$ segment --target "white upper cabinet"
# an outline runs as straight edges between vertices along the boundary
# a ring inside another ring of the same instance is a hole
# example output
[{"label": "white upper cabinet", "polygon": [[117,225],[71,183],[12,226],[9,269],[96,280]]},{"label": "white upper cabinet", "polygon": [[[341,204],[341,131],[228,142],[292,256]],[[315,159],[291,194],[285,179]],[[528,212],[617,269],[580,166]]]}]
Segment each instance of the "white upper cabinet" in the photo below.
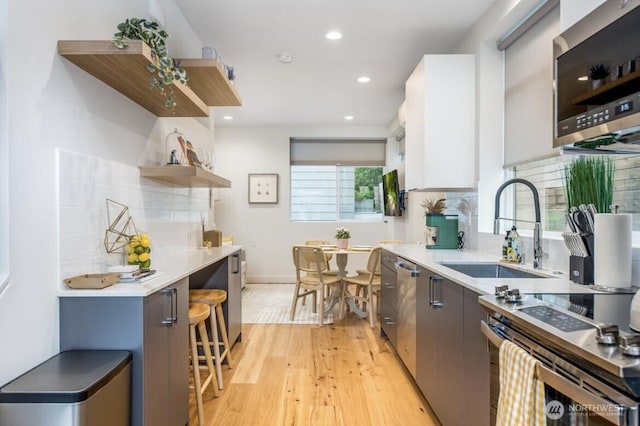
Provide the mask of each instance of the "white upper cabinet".
[{"label": "white upper cabinet", "polygon": [[445,55],[425,55],[406,82],[405,185],[406,190],[429,190],[470,189],[475,187],[475,75],[474,55],[460,54]]}]

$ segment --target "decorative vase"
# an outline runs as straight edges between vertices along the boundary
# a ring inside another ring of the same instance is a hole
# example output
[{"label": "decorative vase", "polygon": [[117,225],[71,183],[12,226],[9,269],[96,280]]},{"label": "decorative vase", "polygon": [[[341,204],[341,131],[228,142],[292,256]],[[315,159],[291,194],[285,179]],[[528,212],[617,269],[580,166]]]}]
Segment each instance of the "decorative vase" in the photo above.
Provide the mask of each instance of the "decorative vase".
[{"label": "decorative vase", "polygon": [[141,268],[149,268],[151,263],[150,253],[151,251],[151,243],[148,234],[144,233],[131,236],[126,248],[127,263],[130,265],[137,265]]},{"label": "decorative vase", "polygon": [[607,79],[595,79],[591,81],[593,90],[597,89],[605,84],[606,80]]},{"label": "decorative vase", "polygon": [[336,242],[336,247],[339,249],[347,249],[348,247],[348,243],[349,239],[345,239],[337,239]]}]

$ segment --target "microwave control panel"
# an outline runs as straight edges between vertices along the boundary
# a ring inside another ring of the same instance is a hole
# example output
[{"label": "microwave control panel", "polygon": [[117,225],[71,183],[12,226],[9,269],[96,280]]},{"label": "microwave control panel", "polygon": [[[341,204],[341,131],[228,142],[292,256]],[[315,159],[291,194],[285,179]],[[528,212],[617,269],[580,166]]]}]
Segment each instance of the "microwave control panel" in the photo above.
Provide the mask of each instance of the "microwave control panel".
[{"label": "microwave control panel", "polygon": [[581,130],[600,125],[627,115],[637,112],[640,106],[640,92],[637,92],[632,95],[609,103],[601,106],[591,108],[586,112],[562,121],[558,124],[558,136],[564,136]]}]

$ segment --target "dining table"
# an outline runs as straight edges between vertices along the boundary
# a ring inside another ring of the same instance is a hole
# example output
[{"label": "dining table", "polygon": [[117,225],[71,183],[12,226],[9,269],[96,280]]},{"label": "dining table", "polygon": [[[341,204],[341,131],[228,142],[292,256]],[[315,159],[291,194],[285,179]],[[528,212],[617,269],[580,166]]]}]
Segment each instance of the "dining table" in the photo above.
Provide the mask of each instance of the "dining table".
[{"label": "dining table", "polygon": [[[335,255],[338,268],[338,276],[344,277],[348,274],[346,269],[349,256],[363,254],[368,255],[374,246],[366,245],[358,245],[350,246],[345,249],[338,248],[334,245],[322,245],[321,247],[324,253]],[[325,314],[330,314],[334,306],[338,303],[346,302],[343,299],[344,290],[343,292],[344,281],[341,281],[338,287],[331,295],[329,303],[325,308]],[[347,304],[352,312],[361,318],[367,318],[367,312],[362,310],[355,302],[353,298],[347,297],[346,301]],[[341,309],[341,314],[343,313]]]}]

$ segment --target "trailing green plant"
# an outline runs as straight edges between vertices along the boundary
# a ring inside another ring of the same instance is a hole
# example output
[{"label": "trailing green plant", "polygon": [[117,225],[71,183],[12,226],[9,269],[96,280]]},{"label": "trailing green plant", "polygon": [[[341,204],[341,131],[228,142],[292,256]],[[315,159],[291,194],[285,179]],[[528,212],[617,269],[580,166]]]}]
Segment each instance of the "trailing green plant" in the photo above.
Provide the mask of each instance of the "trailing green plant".
[{"label": "trailing green plant", "polygon": [[573,206],[577,207],[581,204],[594,204],[598,212],[603,213],[608,213],[613,200],[613,191],[615,167],[613,160],[608,157],[588,157],[575,160],[564,166],[564,181],[565,197],[568,209]]},{"label": "trailing green plant", "polygon": [[128,19],[117,25],[119,32],[115,33],[112,39],[113,44],[119,48],[125,48],[127,45],[127,40],[141,40],[151,49],[151,53],[154,63],[147,66],[151,74],[150,81],[150,88],[159,90],[164,95],[165,101],[165,106],[172,111],[177,105],[173,88],[174,80],[184,84],[188,84],[188,78],[185,70],[181,68],[179,62],[168,56],[166,45],[166,40],[170,35],[156,22],[133,17]]}]

